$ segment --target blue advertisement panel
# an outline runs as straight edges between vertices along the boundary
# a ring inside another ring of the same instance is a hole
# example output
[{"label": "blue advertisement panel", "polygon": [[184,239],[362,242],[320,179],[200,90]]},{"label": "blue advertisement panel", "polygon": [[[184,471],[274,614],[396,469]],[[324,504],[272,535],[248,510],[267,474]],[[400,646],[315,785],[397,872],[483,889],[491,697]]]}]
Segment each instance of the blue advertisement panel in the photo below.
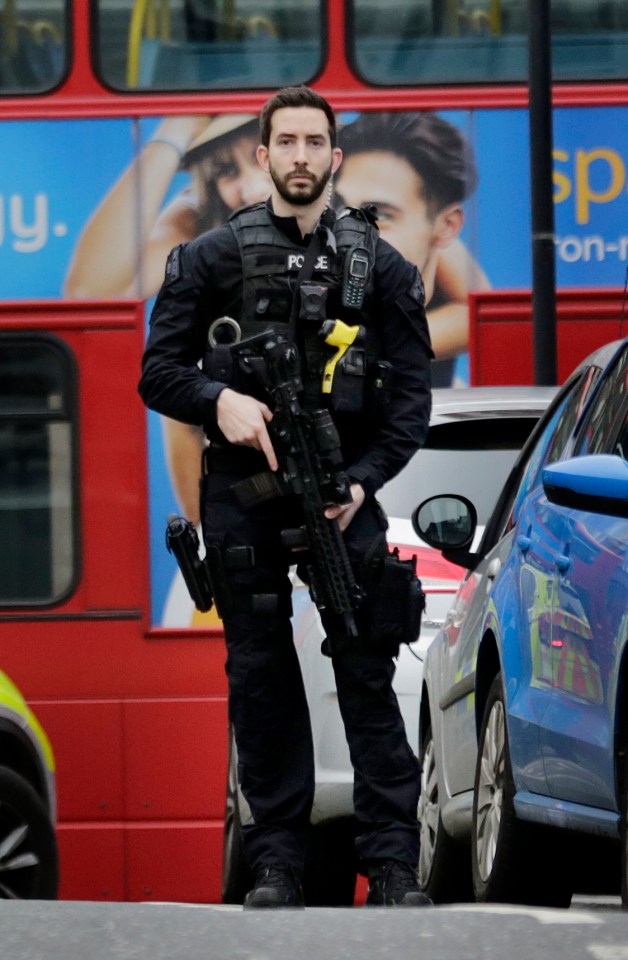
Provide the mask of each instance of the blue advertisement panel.
[{"label": "blue advertisement panel", "polygon": [[97,207],[111,186],[112,180],[130,161],[132,148],[131,123],[125,120],[56,121],[15,121],[0,123],[0,299],[63,298],[65,279],[75,246],[88,217]]},{"label": "blue advertisement panel", "polygon": [[[145,119],[14,121],[0,124],[0,299],[144,297],[148,308],[161,284],[166,256],[172,247],[225,220],[232,210],[268,196],[268,180],[256,164],[257,124],[254,115]],[[531,287],[529,120],[524,110],[481,110],[420,114],[340,114],[339,140],[346,157],[334,184],[334,203],[377,203],[381,234],[421,269],[426,284],[428,317],[436,355],[435,383],[467,383],[468,291]],[[628,261],[628,115],[624,107],[558,109],[555,114],[554,163],[557,280],[560,287],[622,286]],[[195,614],[164,548],[163,532],[166,515],[176,509],[197,521],[196,486],[202,435],[195,429],[148,416],[153,619],[156,624],[187,625]]]},{"label": "blue advertisement panel", "polygon": [[[628,136],[626,108],[597,107],[556,110],[554,114],[554,181],[557,284],[564,287],[622,286],[628,261]],[[477,244],[472,242],[472,249],[488,274],[492,288],[529,288],[531,283],[529,126],[527,112],[514,111],[479,111],[474,114],[474,143],[480,176],[476,199],[478,222]]]}]

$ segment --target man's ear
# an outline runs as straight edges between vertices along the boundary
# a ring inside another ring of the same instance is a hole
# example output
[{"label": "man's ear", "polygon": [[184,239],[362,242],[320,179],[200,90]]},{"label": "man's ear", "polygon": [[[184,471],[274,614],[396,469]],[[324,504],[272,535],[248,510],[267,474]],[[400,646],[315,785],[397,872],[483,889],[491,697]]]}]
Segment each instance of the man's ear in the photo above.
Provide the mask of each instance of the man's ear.
[{"label": "man's ear", "polygon": [[260,166],[264,171],[264,172],[269,173],[268,147],[260,144],[257,148],[256,153],[257,160]]},{"label": "man's ear", "polygon": [[332,174],[336,173],[342,162],[343,156],[342,152],[340,148],[337,147],[332,150]]},{"label": "man's ear", "polygon": [[434,246],[442,248],[448,247],[459,235],[462,229],[464,218],[462,207],[458,204],[452,204],[440,210],[437,215],[434,224]]}]

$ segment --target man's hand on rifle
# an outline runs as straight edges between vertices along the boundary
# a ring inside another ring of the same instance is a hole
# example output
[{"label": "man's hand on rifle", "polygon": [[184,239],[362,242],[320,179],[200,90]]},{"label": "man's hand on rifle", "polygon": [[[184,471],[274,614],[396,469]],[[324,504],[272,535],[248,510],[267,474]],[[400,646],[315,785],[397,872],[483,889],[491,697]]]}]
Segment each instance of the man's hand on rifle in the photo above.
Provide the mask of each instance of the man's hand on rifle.
[{"label": "man's hand on rifle", "polygon": [[278,463],[266,425],[271,420],[273,415],[267,405],[248,395],[238,393],[227,386],[219,394],[216,406],[218,427],[230,443],[252,447],[263,452],[272,471],[278,470]]},{"label": "man's hand on rifle", "polygon": [[327,507],[325,511],[325,517],[328,519],[337,519],[340,530],[343,531],[346,529],[364,501],[365,495],[363,488],[360,484],[353,484],[349,487],[353,499],[352,503]]}]

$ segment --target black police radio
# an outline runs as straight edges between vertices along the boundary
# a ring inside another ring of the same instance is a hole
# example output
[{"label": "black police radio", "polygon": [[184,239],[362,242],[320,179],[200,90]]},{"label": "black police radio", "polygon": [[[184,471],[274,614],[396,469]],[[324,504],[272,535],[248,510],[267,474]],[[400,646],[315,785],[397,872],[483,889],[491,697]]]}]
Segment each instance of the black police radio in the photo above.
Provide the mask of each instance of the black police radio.
[{"label": "black police radio", "polygon": [[346,255],[341,300],[344,307],[360,309],[363,304],[371,268],[371,254],[365,247],[355,247]]}]

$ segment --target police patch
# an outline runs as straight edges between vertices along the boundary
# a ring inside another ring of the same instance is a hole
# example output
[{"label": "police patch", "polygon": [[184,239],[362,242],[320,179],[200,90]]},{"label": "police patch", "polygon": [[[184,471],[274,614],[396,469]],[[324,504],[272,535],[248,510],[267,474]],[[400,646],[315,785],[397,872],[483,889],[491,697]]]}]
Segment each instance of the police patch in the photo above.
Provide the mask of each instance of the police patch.
[{"label": "police patch", "polygon": [[[288,270],[293,271],[298,270],[303,266],[305,255],[303,254],[288,254],[286,261],[286,266]],[[330,269],[329,262],[329,256],[322,254],[317,257],[317,259],[313,269],[317,271],[327,271]]]},{"label": "police patch", "polygon": [[169,255],[166,263],[165,272],[165,278],[164,283],[168,285],[179,279],[181,272],[181,244],[172,250]]}]

